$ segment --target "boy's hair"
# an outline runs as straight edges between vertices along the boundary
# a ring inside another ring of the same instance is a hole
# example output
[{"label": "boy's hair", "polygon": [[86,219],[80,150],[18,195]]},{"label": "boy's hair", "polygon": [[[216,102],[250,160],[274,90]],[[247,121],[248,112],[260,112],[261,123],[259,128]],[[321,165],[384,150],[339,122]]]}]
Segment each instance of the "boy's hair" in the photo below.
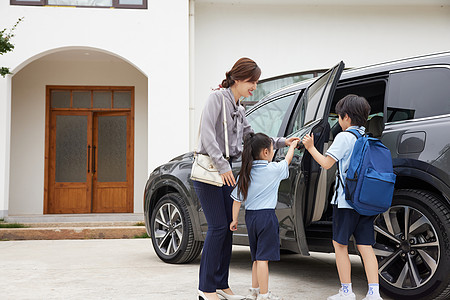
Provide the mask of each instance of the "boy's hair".
[{"label": "boy's hair", "polygon": [[237,183],[237,195],[241,194],[243,196],[243,200],[246,200],[251,179],[250,176],[253,160],[259,159],[260,152],[264,149],[270,149],[272,142],[270,137],[263,133],[249,133],[244,139],[244,143],[242,157],[242,164],[241,168],[239,172],[239,177]]},{"label": "boy's hair", "polygon": [[349,94],[340,100],[336,105],[335,110],[337,114],[343,118],[347,114],[351,120],[351,125],[360,126],[364,126],[368,118],[371,108],[367,100],[363,97],[353,94]]}]

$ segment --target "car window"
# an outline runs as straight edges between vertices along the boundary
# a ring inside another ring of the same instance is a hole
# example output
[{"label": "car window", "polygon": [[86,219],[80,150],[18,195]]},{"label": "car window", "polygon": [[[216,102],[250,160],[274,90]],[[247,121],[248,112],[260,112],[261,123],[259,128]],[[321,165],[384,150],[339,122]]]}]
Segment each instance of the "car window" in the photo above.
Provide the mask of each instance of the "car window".
[{"label": "car window", "polygon": [[431,68],[425,68],[413,70],[408,70],[392,73],[390,76],[387,103],[387,121],[390,122],[428,117],[450,113],[450,79],[450,69],[443,67],[435,67]]},{"label": "car window", "polygon": [[327,103],[330,94],[334,94],[335,87],[344,67],[344,63],[342,62],[337,65],[329,70],[306,89],[304,96],[304,101],[306,108],[304,120],[304,124],[307,124],[317,118],[323,118]]},{"label": "car window", "polygon": [[291,132],[295,132],[301,129],[302,127],[305,123],[305,116],[306,108],[304,99],[302,99],[299,104],[298,109],[294,118],[293,128],[292,128]]},{"label": "car window", "polygon": [[274,137],[278,136],[280,129],[282,123],[288,109],[295,95],[296,94],[291,94],[269,102],[253,111],[248,115],[247,114],[247,119],[255,132],[263,132],[269,136]]}]

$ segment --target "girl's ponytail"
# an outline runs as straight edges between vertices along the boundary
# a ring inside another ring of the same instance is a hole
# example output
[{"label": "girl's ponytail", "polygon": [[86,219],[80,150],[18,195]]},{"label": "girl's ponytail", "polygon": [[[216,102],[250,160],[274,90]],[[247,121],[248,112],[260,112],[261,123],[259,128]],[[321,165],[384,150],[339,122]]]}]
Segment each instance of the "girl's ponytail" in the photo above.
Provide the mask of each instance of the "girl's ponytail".
[{"label": "girl's ponytail", "polygon": [[254,160],[260,159],[259,155],[263,149],[270,149],[272,141],[268,136],[262,133],[249,133],[244,139],[244,143],[242,155],[242,163],[237,184],[237,194],[242,196],[244,201],[247,199],[248,191],[251,181],[251,173],[252,165]]}]

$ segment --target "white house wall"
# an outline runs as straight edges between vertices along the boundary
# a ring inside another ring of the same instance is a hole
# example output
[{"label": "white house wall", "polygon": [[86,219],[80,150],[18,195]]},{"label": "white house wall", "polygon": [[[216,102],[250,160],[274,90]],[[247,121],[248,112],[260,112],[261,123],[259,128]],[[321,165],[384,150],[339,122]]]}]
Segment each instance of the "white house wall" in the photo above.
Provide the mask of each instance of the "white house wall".
[{"label": "white house wall", "polygon": [[[259,1],[247,0],[224,4],[232,1],[196,1],[195,14],[195,123],[192,127],[197,128],[202,108],[212,88],[219,84],[237,59],[244,56],[254,59],[262,69],[262,79],[283,74],[321,68],[329,68],[343,59],[347,67],[357,67],[401,58],[450,50],[450,3],[446,1],[414,1],[414,5],[409,5],[409,1],[401,1],[402,5],[396,6],[389,3],[400,3],[396,1],[381,1],[382,6],[374,6],[378,1],[277,1]],[[334,3],[344,3],[347,5],[329,5]],[[357,5],[363,3],[370,5]],[[195,140],[194,134],[191,142]]]},{"label": "white house wall", "polygon": [[[11,102],[17,100],[9,92],[11,80],[35,60],[46,55],[68,49],[93,49],[111,54],[133,66],[135,71],[131,78],[121,78],[116,74],[108,73],[108,77],[114,78],[113,82],[108,81],[107,85],[124,85],[136,78],[136,72],[141,72],[144,78],[146,90],[141,86],[139,97],[148,101],[146,106],[142,105],[136,109],[136,128],[135,179],[134,212],[143,212],[142,198],[144,185],[149,173],[158,165],[189,149],[189,34],[189,2],[184,0],[160,1],[148,1],[148,9],[115,9],[91,8],[12,6],[9,0],[0,1],[0,28],[10,28],[21,16],[26,18],[17,28],[13,41],[15,48],[13,52],[0,56],[0,66],[9,66],[16,75],[5,79],[0,77],[0,108],[6,113],[7,119],[1,118],[0,177],[0,218],[6,214],[27,213],[43,213],[44,158],[43,153],[45,139],[43,135],[45,127],[43,123],[45,116],[45,84],[92,84],[99,85],[102,80],[77,80],[69,74],[50,74],[40,62],[32,68],[43,71],[55,81],[51,82],[33,82],[33,87],[30,91],[28,85],[17,87],[15,94],[24,93],[14,109],[24,109],[23,104],[31,98],[39,103],[31,104],[34,109],[31,118],[37,124],[33,131],[38,135],[21,135],[34,142],[28,148],[30,158],[26,158],[27,164],[18,162],[18,153],[9,154]],[[20,186],[17,178],[31,172],[33,179],[27,182],[30,187]],[[22,147],[27,141],[14,138],[14,144],[10,146],[15,150]],[[23,125],[14,123],[13,135],[21,130]],[[9,167],[10,160],[23,172]],[[24,198],[33,195],[33,202]],[[110,70],[109,66],[102,66],[106,72]],[[144,80],[139,77],[139,85]],[[40,96],[36,100],[36,93]],[[8,191],[10,185],[12,190]]]}]

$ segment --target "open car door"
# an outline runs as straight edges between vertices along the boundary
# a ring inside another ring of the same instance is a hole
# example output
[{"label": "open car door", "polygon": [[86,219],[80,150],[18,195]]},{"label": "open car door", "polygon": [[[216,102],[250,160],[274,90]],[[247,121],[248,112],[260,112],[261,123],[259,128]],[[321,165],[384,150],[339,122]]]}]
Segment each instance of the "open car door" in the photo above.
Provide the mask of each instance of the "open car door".
[{"label": "open car door", "polygon": [[[322,188],[326,182],[326,173],[304,148],[295,150],[294,158],[290,164],[289,187],[282,183],[279,192],[279,199],[284,199],[292,197],[291,201],[292,205],[292,217],[295,227],[295,233],[297,242],[297,246],[301,254],[308,255],[309,251],[307,245],[305,231],[305,227],[314,220],[314,216],[322,214],[327,200],[327,191]],[[315,81],[306,89],[296,107],[293,114],[289,125],[287,129],[287,133],[293,132],[290,136],[296,136],[301,138],[308,133],[314,134],[314,143],[319,152],[323,153],[325,143],[327,143],[329,138],[330,128],[328,121],[328,114],[337,84],[344,68],[344,62],[341,62],[326,72]],[[285,151],[279,151],[277,160],[283,159],[289,148],[285,148]]]}]

